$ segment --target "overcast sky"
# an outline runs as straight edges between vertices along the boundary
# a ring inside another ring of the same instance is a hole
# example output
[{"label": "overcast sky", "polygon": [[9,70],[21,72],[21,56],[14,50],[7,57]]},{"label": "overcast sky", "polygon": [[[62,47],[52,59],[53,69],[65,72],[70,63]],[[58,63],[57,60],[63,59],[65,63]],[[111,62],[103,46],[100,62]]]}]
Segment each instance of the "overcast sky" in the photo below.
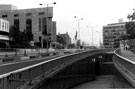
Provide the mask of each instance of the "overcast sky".
[{"label": "overcast sky", "polygon": [[93,37],[95,44],[99,43],[99,41],[101,38],[102,25],[103,26],[112,23],[116,23],[119,21],[117,20],[123,18],[125,22],[126,21],[128,20],[126,18],[129,12],[130,15],[133,11],[134,6],[135,8],[135,0],[1,0],[0,3],[1,4],[12,4],[16,6],[20,9],[33,8],[37,8],[42,6],[39,6],[39,3],[50,3],[55,2],[58,4],[54,5],[49,5],[54,7],[54,16],[53,21],[54,19],[57,23],[57,32],[64,33],[68,32],[72,38],[73,39],[75,35],[75,33],[78,28],[77,25],[78,27],[77,19],[74,18],[74,16],[77,16],[78,18],[82,18],[84,19],[80,21],[80,35],[81,40],[85,41],[90,44],[91,44],[92,40],[92,27],[93,29]]}]

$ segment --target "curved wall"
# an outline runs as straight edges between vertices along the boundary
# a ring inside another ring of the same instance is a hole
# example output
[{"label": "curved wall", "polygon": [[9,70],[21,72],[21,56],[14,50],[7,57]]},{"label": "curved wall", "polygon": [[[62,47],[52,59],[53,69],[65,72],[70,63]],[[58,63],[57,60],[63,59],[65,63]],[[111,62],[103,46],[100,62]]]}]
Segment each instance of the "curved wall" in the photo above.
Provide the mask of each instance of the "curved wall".
[{"label": "curved wall", "polygon": [[123,77],[126,78],[133,87],[135,87],[135,62],[132,61],[128,59],[121,56],[121,50],[119,49],[114,52],[115,54],[113,57],[114,67],[115,65],[116,69],[121,73],[121,75],[125,76]]},{"label": "curved wall", "polygon": [[74,63],[68,66],[52,77],[48,79],[50,80],[46,81],[42,87],[43,88],[38,88],[41,89],[50,89],[48,88],[53,89],[68,89],[74,86],[87,81],[91,81],[95,79],[96,76],[95,65],[96,62],[92,60],[92,57],[95,57],[93,56],[91,57],[88,57],[84,59]]}]

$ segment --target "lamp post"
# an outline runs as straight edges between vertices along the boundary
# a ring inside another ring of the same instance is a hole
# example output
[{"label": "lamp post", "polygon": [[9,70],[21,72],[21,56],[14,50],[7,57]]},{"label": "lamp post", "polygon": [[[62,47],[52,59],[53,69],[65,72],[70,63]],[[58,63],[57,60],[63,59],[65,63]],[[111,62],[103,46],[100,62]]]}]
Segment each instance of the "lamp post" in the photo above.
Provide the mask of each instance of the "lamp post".
[{"label": "lamp post", "polygon": [[[38,5],[42,5],[40,6],[45,5],[47,5],[47,14],[46,18],[47,24],[46,29],[47,27],[47,34],[48,32],[49,28],[48,30],[48,8],[50,4],[54,4],[55,6],[56,2],[52,2],[54,3],[46,3],[42,4],[42,3]],[[42,35],[42,42],[41,40],[42,44],[41,42],[42,49],[44,44],[43,45],[44,41],[43,43],[43,33]],[[48,48],[48,39],[47,41],[47,50]],[[49,35],[47,35],[47,36],[48,36]]]},{"label": "lamp post", "polygon": [[96,26],[98,25],[92,27],[92,45],[95,46],[94,39],[93,41],[94,35],[93,36],[94,32],[93,29],[99,26]]},{"label": "lamp post", "polygon": [[78,39],[80,39],[80,20],[83,20],[83,18],[79,18],[75,16],[73,17],[76,18],[78,21]]},{"label": "lamp post", "polygon": [[[94,42],[93,37],[94,39],[93,35],[94,37],[94,31],[93,31],[95,27],[99,27],[97,25],[95,26],[90,26],[91,30],[91,34],[92,46],[94,46]],[[89,27],[88,25],[87,27]]]},{"label": "lamp post", "polygon": [[[73,17],[76,18],[78,21],[78,42],[79,40],[80,41],[80,20],[83,20],[83,18],[79,18],[76,16]],[[79,47],[80,46],[80,42],[79,43]]]},{"label": "lamp post", "polygon": [[96,31],[99,35],[99,48],[101,45],[101,32],[100,31]]}]

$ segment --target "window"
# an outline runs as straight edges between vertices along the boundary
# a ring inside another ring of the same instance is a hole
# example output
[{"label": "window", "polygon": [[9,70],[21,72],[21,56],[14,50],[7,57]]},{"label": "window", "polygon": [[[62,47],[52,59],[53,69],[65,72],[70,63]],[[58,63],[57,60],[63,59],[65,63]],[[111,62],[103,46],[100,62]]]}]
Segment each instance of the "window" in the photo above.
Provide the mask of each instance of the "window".
[{"label": "window", "polygon": [[32,16],[32,13],[26,13],[26,16]]},{"label": "window", "polygon": [[32,20],[30,19],[26,19],[26,31],[28,32],[32,32]]},{"label": "window", "polygon": [[39,15],[44,15],[44,12],[39,12]]},{"label": "window", "polygon": [[6,23],[2,22],[2,31],[5,31],[5,24]]},{"label": "window", "polygon": [[2,18],[6,18],[8,16],[6,15],[2,15]]},{"label": "window", "polygon": [[45,35],[49,34],[47,32],[47,22],[45,17],[43,18],[42,19],[42,33]]},{"label": "window", "polygon": [[46,18],[39,18],[39,31],[43,31],[41,32],[45,35],[47,35],[47,23]]},{"label": "window", "polygon": [[19,17],[19,14],[14,14],[14,17]]},{"label": "window", "polygon": [[32,19],[26,19],[26,37],[28,41],[29,41],[33,40],[32,27]]},{"label": "window", "polygon": [[15,19],[14,21],[14,25],[16,25],[17,29],[21,28],[19,26],[19,19]]},{"label": "window", "polygon": [[41,42],[41,36],[39,36],[39,42]]},{"label": "window", "polygon": [[39,18],[39,31],[41,31],[41,18]]},{"label": "window", "polygon": [[5,22],[5,29],[6,31],[6,26],[7,24]]}]

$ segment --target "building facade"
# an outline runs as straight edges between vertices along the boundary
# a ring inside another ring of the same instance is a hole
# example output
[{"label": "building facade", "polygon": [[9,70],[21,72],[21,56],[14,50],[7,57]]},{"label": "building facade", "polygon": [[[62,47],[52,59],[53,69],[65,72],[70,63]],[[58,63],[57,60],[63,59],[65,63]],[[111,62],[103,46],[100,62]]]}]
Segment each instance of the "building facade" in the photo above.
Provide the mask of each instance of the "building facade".
[{"label": "building facade", "polygon": [[[69,44],[71,44],[71,38],[68,33],[68,32],[65,34],[60,34],[59,32],[58,37],[63,38],[61,39],[57,38],[57,41],[62,44],[64,47],[68,47]],[[60,39],[60,42],[59,41]]]},{"label": "building facade", "polygon": [[0,48],[3,48],[7,46],[8,45],[9,37],[9,22],[6,20],[0,19]]},{"label": "building facade", "polygon": [[122,22],[120,23],[108,24],[107,26],[103,26],[103,44],[105,48],[118,48],[120,45],[121,36],[126,34],[126,30],[125,25],[127,23]]},{"label": "building facade", "polygon": [[51,7],[47,7],[49,8],[38,8],[26,9],[10,10],[1,10],[0,13],[0,18],[2,18],[9,21],[10,25],[10,26],[15,25],[16,25],[16,26],[19,30],[23,32],[24,31],[25,31],[29,32],[33,34],[33,40],[31,41],[35,41],[34,42],[37,46],[41,46],[42,41],[44,44],[44,48],[48,48],[47,47],[52,41],[56,41],[56,22],[54,22],[52,21],[53,15],[53,8]]}]

